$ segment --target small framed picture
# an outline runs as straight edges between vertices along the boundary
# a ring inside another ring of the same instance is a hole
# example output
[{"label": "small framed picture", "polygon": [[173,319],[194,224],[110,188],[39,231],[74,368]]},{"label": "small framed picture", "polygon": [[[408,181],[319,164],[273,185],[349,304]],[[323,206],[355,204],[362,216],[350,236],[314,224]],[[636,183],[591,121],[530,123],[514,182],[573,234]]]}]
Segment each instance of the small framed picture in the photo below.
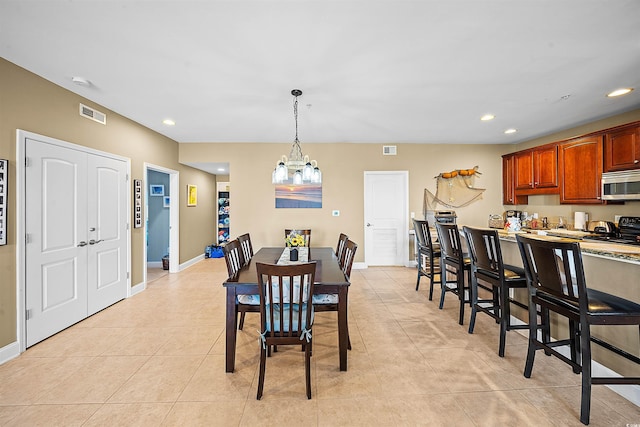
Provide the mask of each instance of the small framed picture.
[{"label": "small framed picture", "polygon": [[166,207],[170,207],[170,196],[164,196],[163,199],[163,207],[168,208]]},{"label": "small framed picture", "polygon": [[134,228],[142,228],[142,180],[135,179],[133,180],[134,186],[134,213],[135,211],[134,218]]},{"label": "small framed picture", "polygon": [[150,196],[164,196],[164,185],[150,185]]},{"label": "small framed picture", "polygon": [[197,206],[197,186],[195,185],[187,185],[187,206]]}]

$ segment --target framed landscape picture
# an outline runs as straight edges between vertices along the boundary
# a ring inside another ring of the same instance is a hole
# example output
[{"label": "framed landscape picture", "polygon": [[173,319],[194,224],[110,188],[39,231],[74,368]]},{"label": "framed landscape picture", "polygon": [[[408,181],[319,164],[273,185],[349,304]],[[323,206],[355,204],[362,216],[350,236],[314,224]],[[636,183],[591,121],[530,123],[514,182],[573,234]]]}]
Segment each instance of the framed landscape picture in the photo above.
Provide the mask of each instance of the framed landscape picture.
[{"label": "framed landscape picture", "polygon": [[150,185],[150,196],[164,196],[164,185]]}]

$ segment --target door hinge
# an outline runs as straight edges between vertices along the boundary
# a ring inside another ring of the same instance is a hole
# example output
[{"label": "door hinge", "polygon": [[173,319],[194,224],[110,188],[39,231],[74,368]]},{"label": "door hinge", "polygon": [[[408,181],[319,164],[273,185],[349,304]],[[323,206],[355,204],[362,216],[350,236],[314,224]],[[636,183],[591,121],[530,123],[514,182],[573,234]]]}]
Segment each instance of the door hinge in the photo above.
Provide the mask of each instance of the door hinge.
[{"label": "door hinge", "polygon": [[130,277],[130,273],[128,271],[127,273],[127,279],[131,278]]},{"label": "door hinge", "polygon": [[125,176],[125,181],[128,182],[129,180],[129,176],[127,173]]},{"label": "door hinge", "polygon": [[29,158],[27,157],[25,157],[25,167],[30,167],[31,163]]},{"label": "door hinge", "polygon": [[25,235],[25,244],[27,244],[31,243],[31,235],[27,233]]},{"label": "door hinge", "polygon": [[33,314],[33,310],[31,309],[27,309],[26,312],[26,320],[28,320],[32,318]]}]

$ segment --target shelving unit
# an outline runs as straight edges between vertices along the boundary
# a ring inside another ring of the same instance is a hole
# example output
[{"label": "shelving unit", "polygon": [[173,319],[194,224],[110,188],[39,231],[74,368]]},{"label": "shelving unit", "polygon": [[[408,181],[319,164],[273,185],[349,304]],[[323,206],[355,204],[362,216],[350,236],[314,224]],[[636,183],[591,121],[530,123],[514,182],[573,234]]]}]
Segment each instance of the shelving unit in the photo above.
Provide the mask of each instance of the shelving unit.
[{"label": "shelving unit", "polygon": [[230,239],[230,199],[229,182],[219,182],[217,185],[218,207],[217,234],[218,244],[222,244],[228,242]]}]

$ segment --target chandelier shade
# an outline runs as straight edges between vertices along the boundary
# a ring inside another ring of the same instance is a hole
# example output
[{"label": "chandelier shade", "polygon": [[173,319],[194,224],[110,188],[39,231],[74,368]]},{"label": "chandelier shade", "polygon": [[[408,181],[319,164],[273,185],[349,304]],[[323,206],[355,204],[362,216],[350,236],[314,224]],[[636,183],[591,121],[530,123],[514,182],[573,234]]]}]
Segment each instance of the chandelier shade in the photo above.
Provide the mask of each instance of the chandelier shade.
[{"label": "chandelier shade", "polygon": [[272,183],[277,184],[292,183],[297,185],[310,184],[320,184],[322,181],[322,174],[315,160],[310,160],[309,156],[303,155],[298,135],[298,96],[302,95],[302,90],[295,89],[290,92],[294,97],[294,101],[293,105],[295,125],[295,138],[290,151],[289,156],[283,155],[277,164],[272,174]]}]

